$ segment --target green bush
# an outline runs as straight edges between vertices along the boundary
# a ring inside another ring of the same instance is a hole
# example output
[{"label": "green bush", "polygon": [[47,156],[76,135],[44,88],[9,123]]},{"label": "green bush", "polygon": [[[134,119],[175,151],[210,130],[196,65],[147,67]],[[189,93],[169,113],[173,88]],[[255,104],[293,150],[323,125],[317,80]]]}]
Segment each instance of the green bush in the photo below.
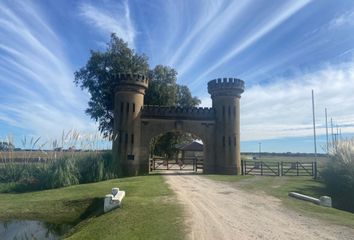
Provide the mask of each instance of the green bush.
[{"label": "green bush", "polygon": [[78,161],[78,166],[80,173],[80,183],[87,183],[100,181],[109,179],[116,178],[117,176],[114,171],[113,160],[111,152],[104,152],[106,153],[94,154],[87,157],[81,158]]},{"label": "green bush", "polygon": [[354,212],[354,139],[347,141],[342,141],[334,146],[332,154],[330,155],[330,159],[321,174],[323,178],[326,185],[327,191],[331,194],[333,201],[334,207],[344,210]]},{"label": "green bush", "polygon": [[47,172],[49,173],[48,179],[47,183],[46,188],[56,188],[68,186],[78,184],[79,182],[79,170],[77,166],[76,161],[74,158],[64,158],[52,162],[49,167]]},{"label": "green bush", "polygon": [[4,163],[0,168],[0,182],[4,183],[13,182],[18,182],[23,176],[27,174],[27,166],[23,164],[18,164],[10,162],[11,163]]}]

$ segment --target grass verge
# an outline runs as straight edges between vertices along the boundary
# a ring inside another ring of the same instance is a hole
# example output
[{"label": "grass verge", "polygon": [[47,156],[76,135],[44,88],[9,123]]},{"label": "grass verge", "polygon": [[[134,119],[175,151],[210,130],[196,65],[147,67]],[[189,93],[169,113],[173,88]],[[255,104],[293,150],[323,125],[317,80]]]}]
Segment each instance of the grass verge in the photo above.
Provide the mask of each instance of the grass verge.
[{"label": "grass verge", "polygon": [[295,210],[300,214],[315,218],[322,219],[331,223],[350,227],[354,229],[354,214],[333,208],[324,207],[300,200],[288,197],[288,193],[292,191],[297,192],[314,197],[319,198],[320,196],[327,195],[324,184],[321,182],[308,177],[283,177],[239,176],[211,175],[206,175],[207,178],[217,181],[222,181],[227,182],[235,186],[243,189],[247,191],[251,191],[260,193],[264,193],[279,198],[282,202],[284,206]]},{"label": "grass verge", "polygon": [[[77,185],[58,189],[26,193],[18,194],[0,194],[0,219],[28,219],[39,220],[54,223],[63,223],[76,224],[70,233],[69,239],[113,239],[119,237],[119,239],[183,239],[185,234],[184,230],[182,208],[177,202],[173,193],[168,187],[161,176],[156,175],[117,179],[97,183]],[[123,208],[117,209],[105,214],[102,213],[103,207],[103,197],[110,192],[112,187],[118,187],[126,192],[126,196],[123,202]]]}]

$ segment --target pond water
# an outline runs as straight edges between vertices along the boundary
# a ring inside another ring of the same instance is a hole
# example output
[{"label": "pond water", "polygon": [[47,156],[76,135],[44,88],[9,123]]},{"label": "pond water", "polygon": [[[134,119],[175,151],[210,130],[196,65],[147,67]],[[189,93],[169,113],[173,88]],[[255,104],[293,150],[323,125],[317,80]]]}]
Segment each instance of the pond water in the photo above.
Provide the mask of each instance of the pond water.
[{"label": "pond water", "polygon": [[39,221],[29,220],[10,220],[6,221],[0,221],[0,240],[25,240],[29,239],[33,240],[42,239],[54,240],[61,239],[63,235],[69,231],[71,227],[70,225],[60,224],[53,224]]}]

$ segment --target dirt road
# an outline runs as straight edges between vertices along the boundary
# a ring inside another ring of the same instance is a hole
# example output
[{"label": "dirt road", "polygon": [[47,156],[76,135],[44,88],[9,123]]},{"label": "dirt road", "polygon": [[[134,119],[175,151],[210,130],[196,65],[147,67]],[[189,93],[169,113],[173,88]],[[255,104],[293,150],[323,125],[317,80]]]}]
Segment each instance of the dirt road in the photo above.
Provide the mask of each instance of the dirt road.
[{"label": "dirt road", "polygon": [[198,175],[166,175],[167,182],[176,193],[179,199],[185,206],[188,217],[189,235],[189,239],[202,240],[228,240],[235,239],[239,240],[258,239],[292,239],[321,240],[327,239],[354,240],[354,230],[346,227],[330,225],[319,220],[308,218],[300,215],[294,211],[284,208],[278,199],[261,193],[251,193],[237,188],[226,183],[214,181]]}]

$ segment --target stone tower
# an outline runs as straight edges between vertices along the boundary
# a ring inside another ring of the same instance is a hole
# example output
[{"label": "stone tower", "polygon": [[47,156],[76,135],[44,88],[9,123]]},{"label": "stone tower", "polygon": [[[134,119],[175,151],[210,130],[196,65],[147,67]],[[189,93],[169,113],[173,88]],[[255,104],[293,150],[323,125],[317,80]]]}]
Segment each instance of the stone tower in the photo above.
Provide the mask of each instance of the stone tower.
[{"label": "stone tower", "polygon": [[145,92],[148,87],[148,80],[146,76],[135,74],[119,74],[116,76],[118,84],[115,90],[114,115],[114,135],[115,139],[113,143],[113,154],[114,162],[116,163],[119,170],[119,176],[130,176],[148,173],[148,159],[144,159],[140,157],[141,129],[141,110],[143,106]]},{"label": "stone tower", "polygon": [[223,174],[241,174],[240,138],[240,99],[241,95],[244,91],[244,83],[242,80],[234,78],[220,78],[210,81],[208,84],[208,91],[211,95],[212,101],[212,107],[215,112],[215,172]]}]

